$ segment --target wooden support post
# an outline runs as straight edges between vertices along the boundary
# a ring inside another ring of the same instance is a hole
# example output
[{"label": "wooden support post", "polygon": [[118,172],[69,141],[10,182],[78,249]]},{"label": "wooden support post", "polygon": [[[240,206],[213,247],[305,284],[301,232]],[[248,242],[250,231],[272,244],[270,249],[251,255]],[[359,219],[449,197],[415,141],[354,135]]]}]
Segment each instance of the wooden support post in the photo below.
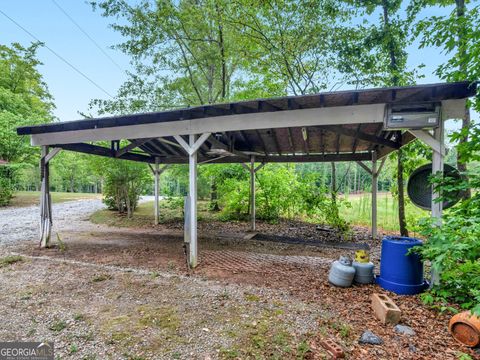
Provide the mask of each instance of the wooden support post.
[{"label": "wooden support post", "polygon": [[50,245],[52,223],[52,213],[51,198],[49,190],[49,161],[61,150],[55,147],[49,155],[49,146],[42,146],[41,150],[40,169],[41,188],[40,207],[40,248],[48,248]]},{"label": "wooden support post", "polygon": [[250,174],[250,203],[251,227],[251,231],[255,231],[256,229],[256,211],[255,180],[255,166],[254,168],[255,157],[251,155],[250,162],[250,166],[249,170]]},{"label": "wooden support post", "polygon": [[[444,168],[444,155],[445,151],[444,140],[444,124],[443,119],[439,122],[439,127],[434,130],[434,134],[433,138],[437,141],[439,145],[437,148],[433,148],[432,165],[432,175],[443,174]],[[432,207],[431,216],[436,219],[438,224],[441,225],[441,220],[443,208],[443,203],[435,201],[441,196],[432,186],[432,202],[431,209]]]},{"label": "wooden support post", "polygon": [[255,156],[252,155],[250,158],[250,166],[245,165],[247,164],[241,163],[241,165],[250,173],[250,190],[249,197],[251,224],[251,231],[256,231],[256,198],[255,194],[256,190],[255,183],[255,175],[259,170],[265,166],[265,163],[263,162],[255,168],[254,164],[255,162]]},{"label": "wooden support post", "polygon": [[153,168],[149,163],[148,166],[149,166],[151,171],[154,176],[154,221],[155,225],[159,225],[159,217],[160,213],[159,208],[159,195],[160,181],[159,179],[160,175],[171,165],[167,164],[163,165],[163,167],[159,168],[159,158],[155,158],[155,164]]},{"label": "wooden support post", "polygon": [[[189,155],[189,194],[190,202],[189,200],[190,212],[190,238],[189,259],[189,263],[191,268],[196,268],[198,260],[197,255],[197,151],[192,151]],[[192,150],[195,145],[196,135],[189,135],[189,145]]]},{"label": "wooden support post", "polygon": [[189,188],[188,201],[186,201],[188,215],[189,217],[189,223],[185,225],[190,228],[185,232],[189,234],[189,247],[188,260],[190,268],[194,268],[198,265],[197,248],[197,151],[210,135],[210,133],[203,133],[197,140],[197,135],[190,134],[188,143],[179,135],[173,136],[176,140],[185,150],[189,155]]},{"label": "wooden support post", "polygon": [[377,157],[376,152],[373,152],[372,157],[372,167],[371,171],[372,177],[372,214],[371,218],[372,222],[372,236],[375,240],[377,237],[377,200],[378,182],[377,161]]},{"label": "wooden support post", "polygon": [[154,221],[155,225],[159,225],[159,177],[160,173],[159,166],[159,160],[157,156],[155,159],[154,180]]}]

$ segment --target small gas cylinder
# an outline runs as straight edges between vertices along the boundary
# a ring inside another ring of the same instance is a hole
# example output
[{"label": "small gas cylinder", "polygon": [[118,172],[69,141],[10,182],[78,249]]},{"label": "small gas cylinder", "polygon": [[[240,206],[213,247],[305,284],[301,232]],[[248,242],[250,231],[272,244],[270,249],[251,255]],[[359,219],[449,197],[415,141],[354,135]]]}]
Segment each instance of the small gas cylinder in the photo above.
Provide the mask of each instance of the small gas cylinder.
[{"label": "small gas cylinder", "polygon": [[354,280],[356,283],[363,284],[368,284],[373,283],[374,279],[374,264],[369,261],[369,256],[367,251],[363,250],[356,251],[355,261],[353,261],[353,266],[356,270]]},{"label": "small gas cylinder", "polygon": [[372,262],[362,263],[354,261],[353,266],[356,270],[355,274],[354,279],[355,282],[361,284],[369,284],[374,282],[374,265]]},{"label": "small gas cylinder", "polygon": [[350,258],[346,256],[340,256],[339,260],[333,261],[328,278],[330,283],[337,286],[343,287],[347,287],[351,286],[353,280],[355,275],[355,268],[352,266],[352,262]]}]

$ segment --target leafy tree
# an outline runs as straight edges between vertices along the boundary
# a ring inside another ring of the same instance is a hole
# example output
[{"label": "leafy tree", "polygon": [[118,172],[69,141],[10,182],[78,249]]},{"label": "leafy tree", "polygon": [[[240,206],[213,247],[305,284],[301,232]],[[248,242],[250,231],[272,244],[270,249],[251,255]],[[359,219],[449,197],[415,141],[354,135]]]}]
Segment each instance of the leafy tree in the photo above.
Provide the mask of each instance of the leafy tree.
[{"label": "leafy tree", "polygon": [[54,106],[47,87],[38,71],[37,67],[42,64],[36,59],[36,52],[42,43],[34,43],[28,47],[24,47],[16,42],[10,46],[0,45],[0,159],[8,161],[9,165],[0,167],[0,175],[3,190],[0,203],[6,204],[10,199],[18,170],[32,163],[38,155],[38,149],[32,148],[27,137],[19,137],[16,133],[16,128],[23,125],[49,122],[53,120],[52,111]]},{"label": "leafy tree", "polygon": [[142,1],[133,7],[122,0],[105,0],[92,2],[94,9],[100,9],[103,16],[120,18],[121,22],[112,24],[113,28],[119,32],[126,38],[126,42],[116,45],[118,49],[131,56],[136,72],[122,88],[118,98],[122,101],[95,101],[94,105],[121,107],[122,102],[131,108],[143,109],[158,109],[220,102],[231,97],[233,84],[232,80],[240,67],[245,50],[240,47],[235,29],[224,19],[233,9],[230,1],[215,0],[189,1],[166,1],[156,2]]},{"label": "leafy tree", "polygon": [[[287,94],[299,95],[318,92],[332,87],[336,83],[335,74],[335,54],[332,50],[333,44],[338,41],[336,20],[344,18],[343,10],[335,2],[328,0],[315,1],[307,0],[294,1],[286,0],[264,1],[238,1],[234,1],[236,10],[228,19],[238,31],[241,43],[251,51],[245,53],[245,67],[248,71],[247,78],[254,79],[256,83],[251,91],[259,97]],[[253,84],[248,83],[249,87]]]},{"label": "leafy tree", "polygon": [[[352,72],[353,76],[351,81],[357,86],[372,84],[382,86],[400,86],[414,83],[417,74],[415,70],[407,71],[407,61],[408,55],[406,51],[408,45],[413,41],[409,30],[412,18],[400,16],[402,0],[369,0],[365,1],[347,0],[346,3],[354,7],[353,14],[359,14],[363,16],[370,16],[377,15],[379,19],[378,23],[369,23],[357,25],[351,28],[347,27],[344,32],[348,37],[344,44],[339,46],[339,53],[345,58],[340,63],[340,70],[344,72]],[[405,149],[399,149],[395,155],[397,159],[397,183],[400,232],[403,236],[408,236],[405,213],[404,178],[404,167]]]},{"label": "leafy tree", "polygon": [[92,157],[90,160],[92,169],[100,176],[104,179],[103,192],[103,200],[109,209],[117,211],[122,214],[126,213],[130,219],[138,204],[139,197],[146,189],[148,184],[152,182],[152,177],[148,168],[145,164],[123,160],[99,157]]},{"label": "leafy tree", "polygon": [[[419,20],[416,25],[416,34],[420,39],[420,47],[433,46],[441,48],[444,54],[452,54],[448,60],[437,68],[436,73],[440,78],[449,81],[474,81],[480,79],[480,45],[478,40],[480,36],[480,5],[472,6],[469,10],[467,6],[471,1],[465,0],[412,0],[409,9],[410,16],[415,19],[421,10],[431,6],[452,7],[452,11],[445,16],[428,16]],[[462,121],[462,128],[470,127],[470,112],[467,104]],[[462,162],[460,158],[457,158],[458,169],[466,176],[467,164]],[[465,137],[457,139],[461,143],[469,142],[467,131]],[[465,192],[466,198],[472,195],[468,188]],[[476,106],[480,111],[480,102],[476,101]]]},{"label": "leafy tree", "polygon": [[[450,194],[457,192],[462,192],[467,188],[472,188],[472,197],[464,198],[452,209],[444,211],[442,227],[433,223],[433,219],[425,219],[420,227],[422,235],[428,240],[417,250],[425,259],[430,260],[432,266],[440,275],[440,281],[434,285],[431,291],[422,297],[428,303],[436,303],[443,308],[447,308],[449,301],[459,304],[462,308],[471,309],[480,315],[480,244],[478,240],[480,236],[480,173],[477,168],[472,168],[469,172],[469,179],[462,178],[458,180],[453,178],[440,176],[432,179],[435,187],[442,195],[440,200],[449,199]],[[459,144],[458,149],[459,159],[465,163],[478,163],[480,159],[480,127],[478,124],[463,129],[452,135],[452,140],[457,141],[468,134],[471,141]]]}]

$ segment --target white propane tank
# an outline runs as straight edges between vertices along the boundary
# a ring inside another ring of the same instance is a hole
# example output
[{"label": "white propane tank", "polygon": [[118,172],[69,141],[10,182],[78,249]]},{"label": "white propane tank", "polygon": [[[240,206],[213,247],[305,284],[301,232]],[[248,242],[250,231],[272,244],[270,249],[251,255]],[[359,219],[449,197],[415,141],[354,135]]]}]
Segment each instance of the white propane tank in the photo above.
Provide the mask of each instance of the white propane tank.
[{"label": "white propane tank", "polygon": [[356,270],[355,274],[354,281],[359,284],[369,284],[374,282],[374,264],[369,261],[369,253],[365,250],[357,250],[355,256],[355,261],[353,261],[353,266]]},{"label": "white propane tank", "polygon": [[363,263],[354,261],[353,266],[356,270],[354,278],[355,283],[362,284],[368,284],[373,283],[374,279],[374,264],[371,262]]},{"label": "white propane tank", "polygon": [[340,256],[339,260],[334,261],[331,267],[328,279],[331,284],[341,287],[348,287],[352,284],[355,274],[355,269],[352,265],[352,261],[349,257],[345,256]]}]

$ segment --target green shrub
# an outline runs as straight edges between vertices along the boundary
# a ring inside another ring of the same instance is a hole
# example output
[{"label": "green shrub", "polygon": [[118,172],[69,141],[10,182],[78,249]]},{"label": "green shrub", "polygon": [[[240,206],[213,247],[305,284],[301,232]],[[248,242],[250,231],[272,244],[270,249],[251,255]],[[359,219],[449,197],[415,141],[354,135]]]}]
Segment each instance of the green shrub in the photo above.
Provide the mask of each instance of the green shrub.
[{"label": "green shrub", "polygon": [[127,161],[112,162],[108,172],[105,173],[105,181],[103,189],[104,198],[104,202],[110,210],[115,210],[121,213],[127,213],[127,217],[131,217],[138,204],[139,197],[143,192],[150,178],[147,169],[144,164],[139,164]]},{"label": "green shrub", "polygon": [[[303,174],[296,171],[294,165],[268,164],[256,174],[257,189],[256,194],[256,214],[258,219],[276,223],[282,218],[296,218],[306,216],[319,222],[325,223],[338,230],[343,234],[349,232],[351,225],[340,216],[339,205],[346,201],[331,196],[330,189],[324,185],[325,181],[317,173]],[[230,220],[247,220],[250,212],[249,192],[250,188],[248,172],[240,173],[231,171],[231,177],[223,176],[222,181],[217,183],[218,188],[219,200],[222,210],[220,218],[225,221]]]},{"label": "green shrub", "polygon": [[0,206],[7,206],[13,196],[14,189],[10,180],[2,177],[0,177]]},{"label": "green shrub", "polygon": [[[456,190],[463,190],[470,188],[473,194],[471,198],[463,199],[451,209],[445,211],[442,220],[442,225],[435,224],[432,219],[425,219],[420,225],[420,231],[426,240],[423,246],[417,250],[425,260],[430,260],[433,269],[439,274],[439,283],[434,285],[430,291],[422,296],[425,302],[436,305],[443,309],[449,309],[448,302],[454,302],[464,309],[471,309],[480,315],[480,172],[473,170],[468,173],[468,180],[464,178],[457,180],[449,177],[432,179],[433,184],[443,195],[445,199]],[[458,146],[461,161],[471,164],[480,160],[480,129],[478,125],[470,127],[470,141]],[[455,141],[466,135],[466,130],[452,136]]]}]

